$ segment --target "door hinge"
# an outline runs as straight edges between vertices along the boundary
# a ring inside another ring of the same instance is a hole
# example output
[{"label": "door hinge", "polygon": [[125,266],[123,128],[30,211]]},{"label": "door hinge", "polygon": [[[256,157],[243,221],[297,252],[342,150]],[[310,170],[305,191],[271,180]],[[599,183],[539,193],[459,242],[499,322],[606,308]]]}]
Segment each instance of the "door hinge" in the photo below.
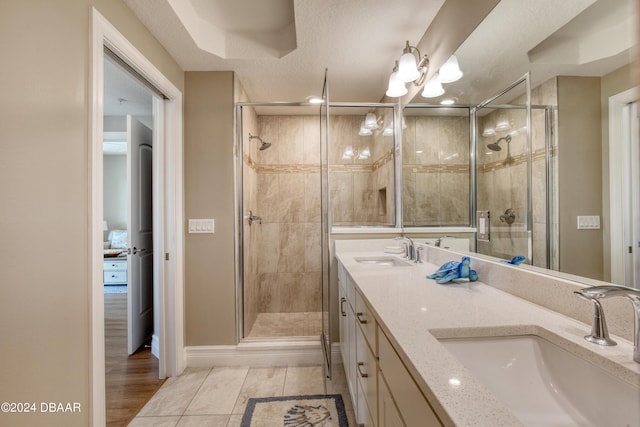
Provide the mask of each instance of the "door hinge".
[{"label": "door hinge", "polygon": [[165,253],[165,261],[167,261],[171,258],[170,257],[169,253]]}]

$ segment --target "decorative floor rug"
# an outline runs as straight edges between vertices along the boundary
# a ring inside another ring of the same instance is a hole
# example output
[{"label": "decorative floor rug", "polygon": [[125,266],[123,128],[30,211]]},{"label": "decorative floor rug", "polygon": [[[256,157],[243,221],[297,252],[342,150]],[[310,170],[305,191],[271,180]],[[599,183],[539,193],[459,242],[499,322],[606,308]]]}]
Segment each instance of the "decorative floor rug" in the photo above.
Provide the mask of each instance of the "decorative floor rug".
[{"label": "decorative floor rug", "polygon": [[348,422],[341,394],[333,395],[312,395],[254,398],[249,399],[240,427],[272,427],[276,426],[291,427],[348,427]]},{"label": "decorative floor rug", "polygon": [[104,293],[107,294],[126,294],[127,292],[127,286],[125,285],[105,285],[104,288]]}]

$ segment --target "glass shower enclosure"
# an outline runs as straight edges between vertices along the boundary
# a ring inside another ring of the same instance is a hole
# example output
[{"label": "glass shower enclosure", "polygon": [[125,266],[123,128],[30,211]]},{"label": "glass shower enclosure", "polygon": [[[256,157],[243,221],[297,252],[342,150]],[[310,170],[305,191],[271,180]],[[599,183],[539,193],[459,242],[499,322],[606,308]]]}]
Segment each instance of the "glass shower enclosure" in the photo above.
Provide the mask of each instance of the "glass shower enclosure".
[{"label": "glass shower enclosure", "polygon": [[553,208],[554,180],[553,107],[543,105],[532,105],[529,75],[527,74],[500,93],[480,104],[474,109],[475,121],[475,186],[476,190],[475,223],[477,230],[476,250],[480,253],[508,260],[518,255],[526,257],[526,263],[545,268],[552,268],[555,260],[554,215]]},{"label": "glass shower enclosure", "polygon": [[241,300],[238,307],[241,312],[239,338],[318,337],[322,332],[323,235],[322,214],[321,143],[319,106],[288,103],[238,103],[237,108],[240,141],[238,147],[236,170],[238,191],[238,209],[243,216],[238,228],[240,246],[238,252]]}]

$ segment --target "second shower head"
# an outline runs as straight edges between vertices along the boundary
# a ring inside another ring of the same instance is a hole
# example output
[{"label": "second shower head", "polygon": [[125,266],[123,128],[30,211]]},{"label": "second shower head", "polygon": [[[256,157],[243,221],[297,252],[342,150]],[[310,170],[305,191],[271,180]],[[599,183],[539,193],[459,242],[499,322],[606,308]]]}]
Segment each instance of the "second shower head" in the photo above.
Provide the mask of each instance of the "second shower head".
[{"label": "second shower head", "polygon": [[260,144],[259,150],[261,151],[265,150],[271,146],[271,143],[267,142],[263,140],[258,136],[252,135],[249,132],[249,140],[256,139],[260,142],[261,146]]},{"label": "second shower head", "polygon": [[500,138],[495,142],[487,145],[488,148],[494,151],[501,151],[502,147],[499,145],[500,141],[504,140],[508,143],[512,142],[511,141],[511,135],[507,135],[504,137]]}]

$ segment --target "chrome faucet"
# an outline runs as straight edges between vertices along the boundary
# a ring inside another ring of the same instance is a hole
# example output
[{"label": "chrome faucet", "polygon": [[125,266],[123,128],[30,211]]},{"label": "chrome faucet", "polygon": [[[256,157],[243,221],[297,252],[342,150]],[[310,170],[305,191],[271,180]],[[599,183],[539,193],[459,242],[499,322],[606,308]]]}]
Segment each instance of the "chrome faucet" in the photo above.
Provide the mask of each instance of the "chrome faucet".
[{"label": "chrome faucet", "polygon": [[414,242],[409,238],[405,236],[401,236],[393,239],[394,240],[401,240],[402,242],[405,246],[405,258],[411,260],[415,260],[414,249]]},{"label": "chrome faucet", "polygon": [[604,316],[604,312],[599,302],[600,299],[605,299],[615,297],[624,297],[630,300],[634,308],[634,346],[633,361],[640,363],[640,290],[628,287],[616,285],[605,285],[580,289],[574,293],[583,298],[592,301],[595,307],[594,318],[591,335],[585,336],[586,340],[602,345],[615,345],[615,342],[609,339]]}]

